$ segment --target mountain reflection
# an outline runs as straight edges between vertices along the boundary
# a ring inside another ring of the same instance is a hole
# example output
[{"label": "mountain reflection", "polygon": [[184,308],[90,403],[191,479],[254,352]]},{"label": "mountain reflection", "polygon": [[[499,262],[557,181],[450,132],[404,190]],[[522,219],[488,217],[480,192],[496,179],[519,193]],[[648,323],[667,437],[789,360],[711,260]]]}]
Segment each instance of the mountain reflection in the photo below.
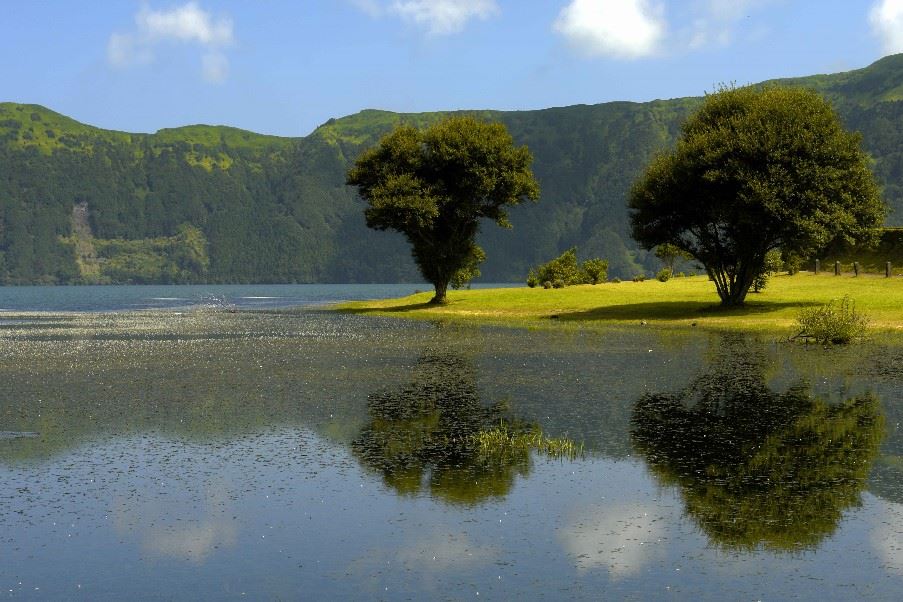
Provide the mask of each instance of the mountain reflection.
[{"label": "mountain reflection", "polygon": [[745,343],[726,339],[712,370],[676,394],[649,394],[637,401],[632,418],[632,442],[664,485],[678,486],[686,506],[686,511],[714,543],[730,548],[790,551],[813,548],[835,531],[845,510],[857,506],[885,430],[879,400],[870,393],[832,405],[811,396],[808,387],[801,383],[780,394],[767,388],[763,363]]},{"label": "mountain reflection", "polygon": [[503,424],[514,424],[506,416],[504,404],[485,406],[480,402],[474,368],[466,358],[448,351],[427,352],[418,359],[409,383],[397,389],[371,394],[368,399],[369,421],[352,443],[352,449],[362,464],[382,474],[385,483],[401,494],[414,494],[426,489],[433,495],[450,503],[471,504],[506,495],[511,488],[517,475],[527,475],[531,465],[529,450],[501,454],[481,452],[473,437],[482,431]]}]

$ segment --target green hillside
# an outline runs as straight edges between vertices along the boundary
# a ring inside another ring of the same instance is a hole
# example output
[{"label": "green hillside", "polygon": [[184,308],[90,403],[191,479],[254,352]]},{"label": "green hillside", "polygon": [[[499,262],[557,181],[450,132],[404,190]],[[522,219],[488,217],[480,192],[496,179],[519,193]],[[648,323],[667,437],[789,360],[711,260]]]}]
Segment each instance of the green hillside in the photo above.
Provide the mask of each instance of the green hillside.
[{"label": "green hillside", "polygon": [[[345,172],[356,156],[399,122],[422,126],[440,119],[445,113],[403,114],[371,110],[328,121],[303,139],[266,136],[230,127],[197,125],[163,130],[153,134],[130,134],[91,127],[37,105],[0,103],[0,283],[147,282],[347,282],[418,280],[402,236],[365,229],[361,203],[344,183]],[[581,256],[601,256],[610,260],[610,275],[622,277],[657,267],[657,260],[637,248],[628,235],[626,191],[653,154],[674,142],[681,122],[698,105],[698,97],[640,103],[619,102],[518,112],[474,111],[481,118],[503,121],[519,144],[527,144],[535,156],[534,169],[543,191],[540,202],[514,208],[511,231],[487,227],[480,240],[489,255],[482,274],[489,281],[520,280],[530,267],[576,245]],[[888,225],[903,224],[903,57],[895,54],[859,71],[777,81],[816,89],[834,103],[848,127],[861,131],[891,210]]]}]

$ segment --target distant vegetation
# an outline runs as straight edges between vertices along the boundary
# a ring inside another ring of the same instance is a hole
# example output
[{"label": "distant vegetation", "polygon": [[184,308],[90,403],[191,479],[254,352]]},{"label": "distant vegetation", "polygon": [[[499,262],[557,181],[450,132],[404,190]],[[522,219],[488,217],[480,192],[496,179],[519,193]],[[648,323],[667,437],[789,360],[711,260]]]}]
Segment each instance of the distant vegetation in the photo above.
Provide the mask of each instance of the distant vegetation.
[{"label": "distant vegetation", "polygon": [[590,259],[578,264],[576,246],[566,251],[558,257],[533,269],[528,273],[526,281],[527,285],[532,288],[538,286],[545,288],[561,288],[568,286],[583,284],[597,284],[607,281],[608,262],[599,258]]},{"label": "distant vegetation", "polygon": [[[355,191],[344,185],[346,171],[355,159],[399,123],[424,127],[446,116],[442,113],[406,115],[370,110],[329,121],[305,138],[279,138],[225,127],[193,126],[162,130],[154,134],[134,134],[96,129],[35,105],[0,103],[0,283],[77,282],[82,278],[71,243],[73,207],[84,202],[94,238],[101,240],[154,240],[176,236],[183,223],[197,228],[207,241],[209,268],[190,275],[193,282],[327,282],[412,281],[420,279],[404,241],[367,230]],[[639,272],[654,273],[662,267],[652,253],[639,249],[630,238],[625,200],[630,186],[657,151],[673,146],[681,123],[700,105],[699,97],[643,103],[619,102],[533,111],[469,113],[505,124],[517,145],[528,145],[535,158],[533,169],[544,195],[538,205],[513,208],[510,217],[514,230],[484,229],[476,243],[488,252],[481,278],[490,281],[520,281],[529,269],[576,245],[586,256],[607,258],[610,276],[628,279]],[[888,225],[903,224],[903,58],[899,54],[853,72],[781,81],[785,84],[812,88],[830,99],[847,128],[861,132],[885,199],[891,207]],[[875,256],[874,263],[882,270],[885,259]],[[849,256],[837,259],[867,261]]]}]

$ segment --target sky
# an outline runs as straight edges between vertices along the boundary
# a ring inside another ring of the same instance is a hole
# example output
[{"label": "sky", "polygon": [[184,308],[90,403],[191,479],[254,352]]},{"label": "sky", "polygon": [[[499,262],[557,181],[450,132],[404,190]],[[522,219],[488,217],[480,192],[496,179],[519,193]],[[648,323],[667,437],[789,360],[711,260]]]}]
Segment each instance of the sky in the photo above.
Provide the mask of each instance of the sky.
[{"label": "sky", "polygon": [[143,133],[195,123],[220,124],[281,136],[306,136],[322,122],[370,108],[407,112],[465,109],[520,110],[624,100],[637,101],[700,95],[722,83],[747,84],[769,79],[859,69],[890,53],[903,52],[903,0],[107,0],[92,2],[72,0],[0,0],[0,101],[36,103],[97,127]]}]

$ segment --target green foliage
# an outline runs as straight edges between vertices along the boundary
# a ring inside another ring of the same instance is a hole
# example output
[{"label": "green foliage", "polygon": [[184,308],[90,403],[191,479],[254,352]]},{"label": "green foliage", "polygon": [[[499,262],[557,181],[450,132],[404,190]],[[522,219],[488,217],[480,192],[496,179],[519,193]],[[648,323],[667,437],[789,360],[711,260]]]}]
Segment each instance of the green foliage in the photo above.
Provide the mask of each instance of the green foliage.
[{"label": "green foliage", "polygon": [[873,239],[886,211],[858,136],[845,131],[833,109],[818,95],[802,90],[770,86],[762,88],[723,88],[707,96],[700,110],[684,124],[676,149],[657,156],[629,195],[633,236],[645,249],[668,243],[684,250],[703,264],[714,281],[723,305],[741,305],[756,277],[763,274],[766,254],[775,248],[804,256],[836,239],[865,243]]},{"label": "green foliage", "polygon": [[468,286],[471,281],[481,275],[479,265],[484,261],[486,256],[484,251],[478,246],[474,244],[471,250],[471,254],[464,266],[458,269],[451,278],[450,285],[453,289],[457,290]]},{"label": "green foliage", "polygon": [[422,130],[402,125],[383,137],[376,147],[365,152],[348,173],[347,184],[357,187],[359,194],[367,203],[365,214],[367,226],[377,230],[395,230],[405,235],[411,245],[414,260],[425,279],[434,285],[436,292],[432,303],[445,303],[448,283],[463,271],[472,275],[478,262],[475,239],[482,219],[489,219],[504,227],[509,227],[507,208],[528,199],[538,199],[539,189],[530,169],[532,156],[525,146],[517,147],[502,124],[481,122],[471,117],[451,117]]},{"label": "green foliage", "polygon": [[762,291],[766,288],[769,279],[775,274],[781,271],[784,267],[784,263],[781,257],[781,252],[775,249],[770,251],[766,254],[764,263],[760,272],[753,280],[752,287],[753,292],[758,293]]},{"label": "green foliage", "polygon": [[85,238],[77,235],[61,238],[62,244],[72,247],[74,252],[86,255],[78,262],[79,272],[78,282],[89,284],[138,284],[161,283],[186,283],[203,281],[209,266],[206,238],[198,228],[183,223],[175,236],[133,240]]},{"label": "green foliage", "polygon": [[576,248],[571,248],[558,257],[550,261],[530,270],[539,281],[561,282],[565,285],[583,284],[584,278],[579,266],[576,253]]},{"label": "green foliage", "polygon": [[[359,282],[420,280],[405,241],[367,230],[353,191],[343,186],[349,166],[364,151],[399,124],[422,128],[440,122],[448,113],[401,114],[371,110],[329,121],[304,138],[263,136],[231,128],[195,126],[162,130],[154,134],[115,132],[85,125],[37,105],[0,103],[0,253],[4,254],[0,283],[77,282],[80,277],[71,249],[58,241],[72,233],[68,224],[73,203],[89,202],[91,224],[97,238],[136,240],[175,236],[179,224],[192,223],[208,238],[210,263],[205,282]],[[517,144],[528,146],[535,157],[533,169],[549,202],[509,209],[514,231],[485,227],[475,240],[488,254],[480,269],[484,279],[501,282],[519,279],[532,267],[576,244],[587,255],[607,258],[609,275],[626,279],[640,271],[653,273],[663,267],[655,255],[638,250],[631,238],[626,199],[631,186],[656,153],[674,146],[683,121],[704,102],[697,97],[645,103],[609,103],[531,111],[466,113],[505,124]],[[861,70],[780,82],[817,91],[830,99],[848,129],[859,131],[886,201],[890,204],[889,225],[903,225],[903,56],[895,54]],[[846,246],[838,256],[817,255],[824,264],[858,261],[868,270],[883,272],[885,260],[903,267],[903,247],[871,249]]]},{"label": "green foliage", "polygon": [[820,344],[846,344],[864,336],[868,327],[869,319],[855,309],[855,303],[850,297],[846,296],[841,299],[832,301],[823,306],[815,308],[808,308],[801,311],[797,319],[798,323],[798,333],[792,338],[797,339],[812,340]]},{"label": "green foliage", "polygon": [[587,283],[593,285],[605,282],[607,279],[608,261],[598,258],[594,258],[584,261],[581,267]]},{"label": "green foliage", "polygon": [[519,428],[505,421],[500,421],[499,425],[490,429],[482,430],[473,436],[474,442],[482,455],[489,457],[500,457],[517,456],[535,450],[551,458],[572,460],[584,455],[584,445],[576,443],[567,437],[555,438],[547,437],[537,425]]},{"label": "green foliage", "polygon": [[658,281],[662,282],[666,282],[672,278],[672,272],[670,268],[666,267],[657,273],[656,277]]},{"label": "green foliage", "polygon": [[669,272],[673,272],[674,264],[677,259],[681,259],[688,260],[692,258],[690,254],[674,245],[669,243],[663,243],[655,247],[655,256],[662,261]]},{"label": "green foliage", "polygon": [[632,279],[633,282],[642,282],[646,280],[646,276],[645,273],[638,273],[633,276]]},{"label": "green foliage", "polygon": [[527,277],[527,283],[529,287],[531,281],[536,283],[549,281],[557,288],[574,285],[585,284],[596,284],[607,281],[607,274],[608,262],[598,258],[587,260],[580,264],[577,258],[576,248],[571,248],[558,257],[546,263],[531,269]]}]

